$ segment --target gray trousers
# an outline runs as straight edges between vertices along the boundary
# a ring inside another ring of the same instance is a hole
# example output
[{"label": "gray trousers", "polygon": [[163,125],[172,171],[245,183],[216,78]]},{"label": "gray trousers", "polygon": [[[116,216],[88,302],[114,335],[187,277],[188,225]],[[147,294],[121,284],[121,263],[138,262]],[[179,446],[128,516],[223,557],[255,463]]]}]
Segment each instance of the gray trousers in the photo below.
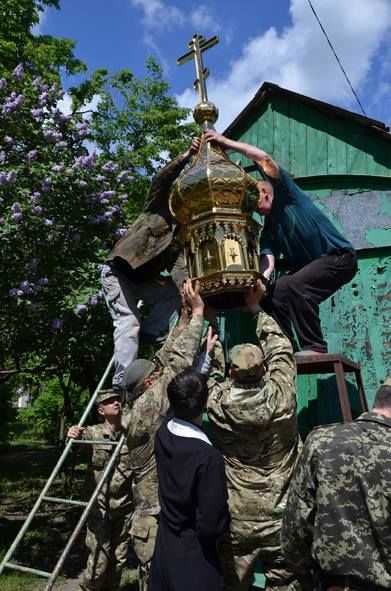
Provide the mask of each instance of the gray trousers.
[{"label": "gray trousers", "polygon": [[[180,294],[173,280],[169,277],[156,277],[144,282],[133,282],[125,275],[105,264],[102,269],[101,278],[105,299],[113,321],[114,357],[114,367],[113,386],[120,386],[125,368],[137,357],[139,344],[140,332],[150,343],[162,339],[168,332],[171,318],[179,311],[181,302]],[[143,305],[140,311],[137,305],[142,299]]]}]

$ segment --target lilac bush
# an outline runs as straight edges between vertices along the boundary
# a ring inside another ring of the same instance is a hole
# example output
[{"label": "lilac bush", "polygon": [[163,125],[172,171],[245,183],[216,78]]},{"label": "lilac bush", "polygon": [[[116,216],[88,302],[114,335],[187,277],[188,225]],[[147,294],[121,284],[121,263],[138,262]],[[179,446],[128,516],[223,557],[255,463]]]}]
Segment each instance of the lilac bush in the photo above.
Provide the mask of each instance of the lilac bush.
[{"label": "lilac bush", "polygon": [[84,143],[90,132],[88,123],[81,114],[65,115],[57,108],[63,93],[57,84],[48,85],[39,77],[34,77],[26,65],[19,64],[9,76],[0,79],[0,238],[2,254],[0,272],[0,326],[6,359],[31,359],[32,354],[45,357],[48,363],[65,364],[64,368],[83,364],[89,355],[93,364],[96,346],[111,352],[109,321],[99,289],[99,267],[108,251],[123,232],[127,223],[124,205],[127,201],[131,178],[129,170],[124,170],[114,161],[87,150]]}]

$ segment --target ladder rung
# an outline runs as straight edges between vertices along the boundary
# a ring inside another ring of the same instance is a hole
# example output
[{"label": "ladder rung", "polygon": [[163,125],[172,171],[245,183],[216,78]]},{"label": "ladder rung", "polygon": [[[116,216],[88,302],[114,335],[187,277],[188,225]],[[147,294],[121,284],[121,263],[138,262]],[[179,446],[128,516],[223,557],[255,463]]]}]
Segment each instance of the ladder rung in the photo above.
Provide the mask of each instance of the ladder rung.
[{"label": "ladder rung", "polygon": [[49,496],[45,496],[41,498],[43,499],[41,500],[45,501],[70,504],[84,507],[87,506],[87,502],[80,501],[76,500],[62,498],[58,497]]},{"label": "ladder rung", "polygon": [[90,440],[76,439],[72,439],[72,444],[90,444],[97,445],[95,444],[102,445],[109,445],[116,446],[118,445],[118,441],[104,440]]},{"label": "ladder rung", "polygon": [[5,562],[4,566],[11,569],[34,574],[47,578],[51,577],[51,573],[28,567],[23,566],[15,563],[9,562]]}]

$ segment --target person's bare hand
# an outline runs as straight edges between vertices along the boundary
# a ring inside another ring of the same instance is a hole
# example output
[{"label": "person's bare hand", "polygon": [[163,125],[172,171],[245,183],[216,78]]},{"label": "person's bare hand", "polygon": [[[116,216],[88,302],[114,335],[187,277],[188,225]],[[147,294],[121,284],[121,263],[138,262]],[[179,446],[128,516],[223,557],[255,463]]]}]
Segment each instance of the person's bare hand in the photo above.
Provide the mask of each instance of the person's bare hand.
[{"label": "person's bare hand", "polygon": [[250,288],[245,292],[244,296],[245,302],[248,308],[251,312],[255,312],[259,311],[259,305],[261,301],[266,295],[266,289],[264,285],[260,279],[258,279],[255,285]]},{"label": "person's bare hand", "polygon": [[219,144],[222,148],[228,148],[229,146],[229,140],[222,134],[221,134],[214,130],[207,130],[204,135],[205,140],[209,142],[215,142]]},{"label": "person's bare hand", "polygon": [[67,433],[67,437],[73,439],[80,439],[85,429],[84,427],[75,426],[71,426],[73,427],[70,427]]},{"label": "person's bare hand", "polygon": [[188,150],[184,153],[184,158],[188,158],[197,154],[198,153],[201,146],[201,139],[198,137],[194,137]]},{"label": "person's bare hand", "polygon": [[186,302],[190,305],[192,312],[192,316],[199,315],[203,316],[204,308],[204,303],[201,297],[200,292],[200,286],[199,281],[196,281],[194,287],[191,279],[187,279],[184,285],[184,293]]},{"label": "person's bare hand", "polygon": [[218,334],[213,332],[213,327],[209,326],[207,334],[206,347],[206,351],[209,355],[212,352],[218,340]]}]

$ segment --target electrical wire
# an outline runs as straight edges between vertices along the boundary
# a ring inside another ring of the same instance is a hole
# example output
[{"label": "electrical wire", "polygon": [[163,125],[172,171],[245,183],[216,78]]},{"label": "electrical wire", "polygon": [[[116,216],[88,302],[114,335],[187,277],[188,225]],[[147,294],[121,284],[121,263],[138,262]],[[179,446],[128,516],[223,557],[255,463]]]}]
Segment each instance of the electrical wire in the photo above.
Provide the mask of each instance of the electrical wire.
[{"label": "electrical wire", "polygon": [[366,113],[358,96],[350,80],[348,75],[343,66],[341,61],[336,52],[330,40],[324,27],[321,22],[311,1],[312,0],[307,0],[308,3],[322,31],[332,51],[343,74],[359,106],[362,113],[366,116]]}]

